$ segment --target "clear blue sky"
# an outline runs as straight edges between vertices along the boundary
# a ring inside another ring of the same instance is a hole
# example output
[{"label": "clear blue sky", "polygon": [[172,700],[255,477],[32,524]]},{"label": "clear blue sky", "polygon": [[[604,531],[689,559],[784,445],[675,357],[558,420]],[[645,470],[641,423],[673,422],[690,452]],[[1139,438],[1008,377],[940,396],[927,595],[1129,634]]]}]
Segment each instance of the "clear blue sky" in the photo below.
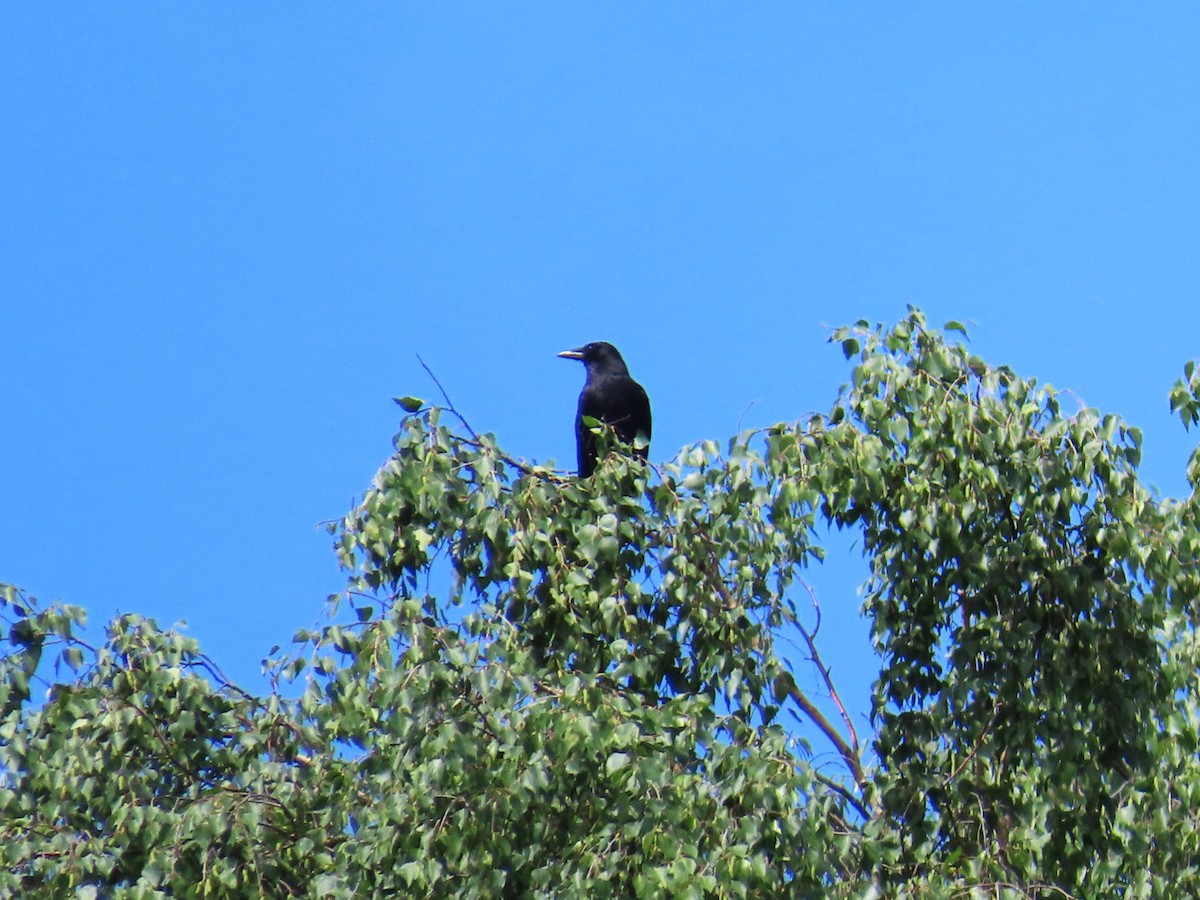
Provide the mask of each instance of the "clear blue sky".
[{"label": "clear blue sky", "polygon": [[[386,457],[399,413],[392,395],[437,396],[415,357],[420,352],[477,429],[495,432],[511,454],[572,463],[572,415],[583,371],[554,353],[596,338],[615,342],[653,398],[655,459],[671,458],[683,444],[828,408],[849,371],[827,328],[861,318],[894,322],[912,302],[938,321],[969,321],[975,350],[1144,428],[1146,479],[1170,495],[1186,491],[1182,467],[1194,441],[1167,412],[1167,391],[1186,360],[1200,354],[1200,7],[1185,3],[1021,4],[282,4],[7,4],[0,13],[0,396],[6,432],[0,455],[0,579],[90,609],[94,622],[128,610],[187,627],[232,675],[254,688],[264,652],[319,619],[325,597],[343,584],[320,522],[343,515]],[[828,616],[826,650],[859,709],[874,668],[857,616],[859,570],[837,555],[830,572],[813,574]]]}]

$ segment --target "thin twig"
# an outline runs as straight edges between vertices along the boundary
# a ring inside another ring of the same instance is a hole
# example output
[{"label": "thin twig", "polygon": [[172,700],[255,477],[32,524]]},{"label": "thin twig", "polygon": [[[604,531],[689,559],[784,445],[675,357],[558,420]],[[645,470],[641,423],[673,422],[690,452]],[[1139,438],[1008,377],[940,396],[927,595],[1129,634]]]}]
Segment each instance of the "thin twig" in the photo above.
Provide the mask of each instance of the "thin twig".
[{"label": "thin twig", "polygon": [[1000,703],[996,703],[989,721],[984,727],[977,741],[968,754],[949,776],[944,779],[942,786],[947,787],[966,767],[981,748],[985,739],[991,731],[996,722],[1003,705]]},{"label": "thin twig", "polygon": [[258,702],[257,698],[232,681],[211,658],[203,654],[198,654],[192,664],[206,670],[223,687],[238,694],[244,699],[253,703]]},{"label": "thin twig", "polygon": [[817,668],[831,697],[837,706],[850,735],[852,747],[856,757],[861,752],[857,732],[832,680],[831,672],[820,656],[815,641],[815,635],[821,620],[821,612],[818,599],[814,590],[808,584],[801,582],[809,594],[812,603],[817,615],[817,628],[810,632],[797,620],[797,627],[805,639],[810,651],[810,660]]},{"label": "thin twig", "polygon": [[740,434],[743,430],[742,425],[745,417],[756,404],[758,399],[749,402],[739,417],[737,424],[737,433]]},{"label": "thin twig", "polygon": [[814,774],[815,779],[832,790],[840,796],[860,814],[865,821],[871,818],[869,811],[863,803],[857,798],[844,786],[822,774],[819,771]]},{"label": "thin twig", "polygon": [[418,353],[417,358],[421,365],[440,391],[449,411],[456,416],[474,439],[478,440],[478,435],[470,425],[462,414],[457,410],[440,381]]}]

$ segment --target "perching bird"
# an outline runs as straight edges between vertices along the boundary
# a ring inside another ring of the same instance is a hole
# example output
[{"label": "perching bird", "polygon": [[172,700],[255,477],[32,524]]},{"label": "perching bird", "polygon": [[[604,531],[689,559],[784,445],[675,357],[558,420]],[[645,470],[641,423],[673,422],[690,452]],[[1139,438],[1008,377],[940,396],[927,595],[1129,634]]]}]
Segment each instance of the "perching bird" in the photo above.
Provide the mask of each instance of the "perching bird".
[{"label": "perching bird", "polygon": [[614,346],[606,342],[593,342],[576,349],[560,352],[558,356],[583,362],[587,372],[586,382],[580,395],[575,426],[576,431],[579,475],[587,478],[595,469],[597,453],[595,436],[584,423],[584,417],[591,417],[613,428],[621,441],[632,444],[640,434],[645,445],[634,450],[635,455],[646,460],[651,432],[651,415],[649,399],[643,387],[632,379],[620,354]]}]

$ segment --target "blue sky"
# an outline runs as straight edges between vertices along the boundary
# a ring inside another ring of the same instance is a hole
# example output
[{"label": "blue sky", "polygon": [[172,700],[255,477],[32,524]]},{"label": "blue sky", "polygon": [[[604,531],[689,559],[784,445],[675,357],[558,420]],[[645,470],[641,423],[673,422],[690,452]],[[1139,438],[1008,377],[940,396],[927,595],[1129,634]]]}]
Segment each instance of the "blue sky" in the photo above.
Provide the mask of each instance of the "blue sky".
[{"label": "blue sky", "polygon": [[[85,605],[96,622],[124,610],[180,621],[235,678],[253,687],[265,651],[318,620],[325,597],[343,584],[321,522],[345,513],[387,455],[400,412],[392,395],[437,396],[415,355],[424,357],[476,429],[495,432],[509,453],[569,467],[574,457],[572,419],[583,370],[554,353],[596,338],[615,342],[654,401],[654,458],[669,459],[685,444],[829,408],[849,369],[827,331],[860,318],[893,322],[915,303],[935,321],[968,321],[977,353],[1074,393],[1083,404],[1123,415],[1146,431],[1145,478],[1169,495],[1187,491],[1182,469],[1194,441],[1167,411],[1167,391],[1187,359],[1200,355],[1200,55],[1200,7],[1184,3],[1022,4],[1001,4],[312,4],[8,4],[0,14],[0,338],[6,438],[0,450],[0,576],[41,597]],[[838,553],[826,572],[813,574],[827,617],[827,654],[861,710],[873,668],[853,591],[862,571]]]}]

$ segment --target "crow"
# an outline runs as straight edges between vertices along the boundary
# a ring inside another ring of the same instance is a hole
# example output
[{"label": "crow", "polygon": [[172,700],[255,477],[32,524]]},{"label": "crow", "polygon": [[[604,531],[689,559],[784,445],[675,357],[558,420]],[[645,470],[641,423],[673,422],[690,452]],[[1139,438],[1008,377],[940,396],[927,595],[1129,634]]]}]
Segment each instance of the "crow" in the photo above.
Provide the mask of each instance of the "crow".
[{"label": "crow", "polygon": [[592,342],[576,349],[560,352],[559,357],[582,361],[586,368],[586,381],[580,395],[575,423],[579,476],[586,478],[595,470],[597,452],[595,435],[584,425],[584,417],[591,417],[613,428],[621,442],[632,444],[640,435],[645,445],[634,450],[636,456],[646,460],[651,432],[651,414],[648,396],[643,387],[631,378],[625,363],[617,349],[608,342]]}]

